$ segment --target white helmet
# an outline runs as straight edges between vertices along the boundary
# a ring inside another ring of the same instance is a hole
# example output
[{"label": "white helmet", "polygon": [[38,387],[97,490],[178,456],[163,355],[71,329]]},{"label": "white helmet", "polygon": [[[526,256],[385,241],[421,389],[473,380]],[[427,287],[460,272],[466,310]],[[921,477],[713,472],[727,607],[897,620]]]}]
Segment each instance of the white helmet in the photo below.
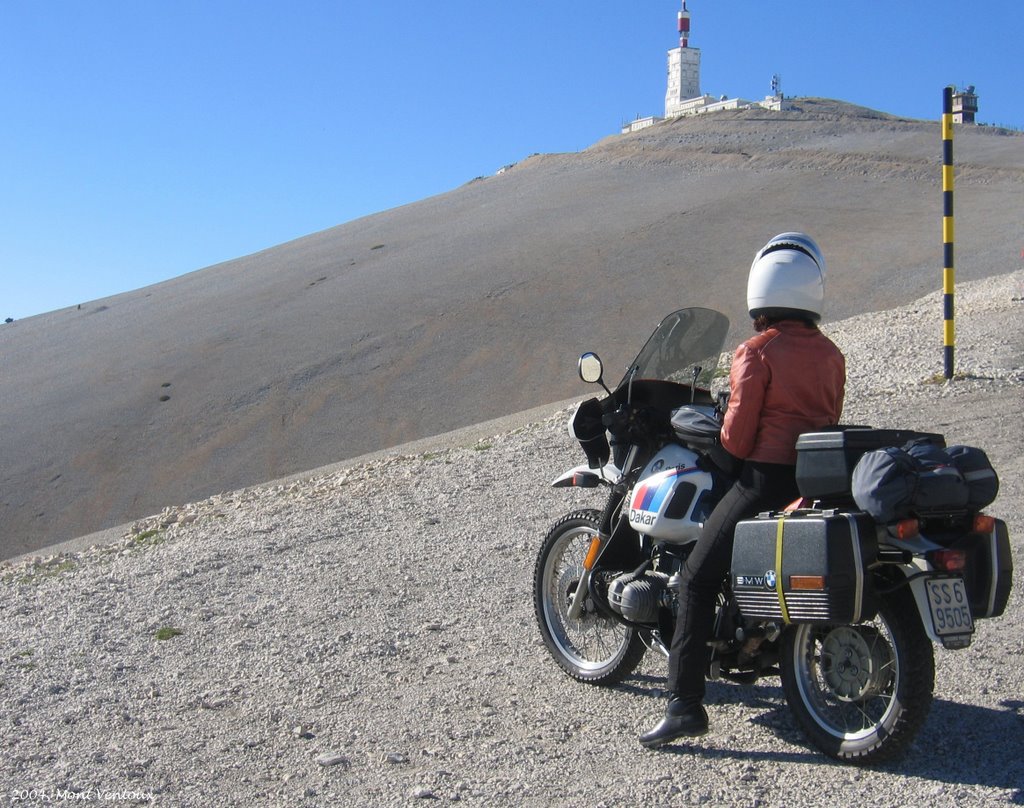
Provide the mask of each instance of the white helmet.
[{"label": "white helmet", "polygon": [[751,317],[755,318],[761,315],[776,317],[796,316],[809,317],[815,321],[821,318],[824,300],[825,261],[820,249],[811,237],[803,233],[789,232],[775,236],[756,254],[749,273],[747,292],[748,309]]}]

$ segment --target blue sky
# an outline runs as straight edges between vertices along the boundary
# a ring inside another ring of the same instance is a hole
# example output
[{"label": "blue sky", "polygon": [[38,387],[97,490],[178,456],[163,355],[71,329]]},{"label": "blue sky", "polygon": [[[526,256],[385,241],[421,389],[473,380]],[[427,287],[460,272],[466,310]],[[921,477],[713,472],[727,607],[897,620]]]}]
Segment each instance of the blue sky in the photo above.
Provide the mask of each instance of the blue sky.
[{"label": "blue sky", "polygon": [[[627,0],[397,3],[386,0],[245,0],[2,0],[0,18],[0,318],[20,318],[134,289],[445,191],[537,152],[578,151],[619,130],[622,121],[663,111],[666,52],[676,44],[675,19],[680,0]],[[702,89],[710,94],[762,98],[778,72],[785,94],[837,98],[912,118],[939,118],[943,85],[977,85],[981,122],[1024,128],[1024,4],[1017,0],[864,2],[687,0],[692,16],[691,45],[702,50]]]}]

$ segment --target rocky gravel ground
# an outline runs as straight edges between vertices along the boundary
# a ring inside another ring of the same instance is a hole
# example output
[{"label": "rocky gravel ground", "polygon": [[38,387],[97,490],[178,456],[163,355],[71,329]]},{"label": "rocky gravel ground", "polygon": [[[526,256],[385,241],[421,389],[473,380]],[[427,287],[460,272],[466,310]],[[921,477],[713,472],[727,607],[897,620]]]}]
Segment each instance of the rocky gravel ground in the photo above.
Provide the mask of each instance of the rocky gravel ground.
[{"label": "rocky gravel ground", "polygon": [[[367,462],[172,508],[134,524],[118,542],[74,553],[7,563],[0,571],[0,804],[91,802],[167,805],[407,805],[454,802],[492,806],[591,805],[1003,805],[1024,803],[1024,603],[1017,585],[1004,617],[979,623],[973,647],[960,653],[937,650],[936,700],[928,720],[906,759],[881,768],[835,765],[809,746],[789,713],[775,678],[748,687],[716,682],[709,686],[710,735],[660,752],[644,751],[635,740],[663,708],[664,660],[650,652],[636,676],[612,690],[578,684],[559,672],[540,641],[531,606],[531,574],[540,539],[560,514],[579,506],[600,507],[600,493],[550,489],[548,482],[583,458],[565,432],[566,410],[523,427],[434,451],[390,454]],[[948,385],[933,378],[942,367],[938,295],[909,306],[825,326],[848,355],[847,422],[943,431],[948,441],[985,447],[1001,477],[1001,493],[989,511],[1009,522],[1017,570],[1024,569],[1024,439],[1024,271],[965,285],[958,293],[958,378]]]}]

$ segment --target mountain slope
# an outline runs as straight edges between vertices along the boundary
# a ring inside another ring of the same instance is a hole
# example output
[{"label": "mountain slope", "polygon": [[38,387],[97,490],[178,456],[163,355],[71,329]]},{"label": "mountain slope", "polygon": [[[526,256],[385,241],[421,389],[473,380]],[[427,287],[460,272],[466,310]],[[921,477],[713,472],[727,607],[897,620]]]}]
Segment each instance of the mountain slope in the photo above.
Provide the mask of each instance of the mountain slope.
[{"label": "mountain slope", "polygon": [[[0,479],[0,550],[10,556],[185,502],[568,397],[578,390],[571,366],[582,348],[598,348],[614,372],[662,314],[680,305],[708,305],[730,314],[738,337],[746,327],[743,296],[750,256],[772,233],[804,228],[819,240],[829,261],[829,317],[833,319],[909,301],[941,284],[941,202],[938,123],[902,120],[835,102],[808,100],[795,112],[739,111],[667,122],[635,134],[611,137],[578,154],[536,156],[495,177],[154,286],[3,326],[0,341],[5,369],[0,421],[6,452]],[[1020,264],[1024,135],[962,126],[956,130],[958,277],[969,279],[1004,272]]]}]

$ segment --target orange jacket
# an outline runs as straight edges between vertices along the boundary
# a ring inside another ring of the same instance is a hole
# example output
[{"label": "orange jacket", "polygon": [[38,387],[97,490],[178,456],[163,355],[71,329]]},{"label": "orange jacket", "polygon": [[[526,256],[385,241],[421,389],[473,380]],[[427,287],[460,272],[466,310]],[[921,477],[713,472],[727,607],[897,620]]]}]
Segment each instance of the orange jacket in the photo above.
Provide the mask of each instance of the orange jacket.
[{"label": "orange jacket", "polygon": [[721,433],[722,445],[737,458],[773,463],[796,464],[795,442],[799,434],[840,422],[845,388],[845,360],[842,353],[824,334],[797,321],[781,321],[737,347],[730,370],[730,398]]}]

